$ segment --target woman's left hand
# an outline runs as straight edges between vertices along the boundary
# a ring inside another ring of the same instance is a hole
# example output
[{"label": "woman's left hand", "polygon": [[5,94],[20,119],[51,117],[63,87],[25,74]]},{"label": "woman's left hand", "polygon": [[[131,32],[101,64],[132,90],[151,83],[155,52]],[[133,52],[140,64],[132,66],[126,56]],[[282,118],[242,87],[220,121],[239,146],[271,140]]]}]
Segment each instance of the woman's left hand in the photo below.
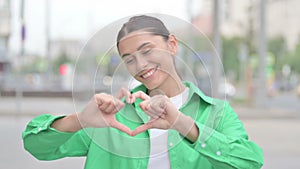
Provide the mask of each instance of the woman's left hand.
[{"label": "woman's left hand", "polygon": [[183,115],[170,101],[168,97],[164,95],[156,95],[152,97],[151,97],[146,94],[142,92],[137,92],[132,95],[133,101],[137,98],[141,98],[143,100],[140,104],[141,109],[147,114],[150,118],[149,122],[145,124],[140,126],[134,130],[132,134],[133,136],[152,128],[165,129],[177,129],[176,125],[179,118]]}]

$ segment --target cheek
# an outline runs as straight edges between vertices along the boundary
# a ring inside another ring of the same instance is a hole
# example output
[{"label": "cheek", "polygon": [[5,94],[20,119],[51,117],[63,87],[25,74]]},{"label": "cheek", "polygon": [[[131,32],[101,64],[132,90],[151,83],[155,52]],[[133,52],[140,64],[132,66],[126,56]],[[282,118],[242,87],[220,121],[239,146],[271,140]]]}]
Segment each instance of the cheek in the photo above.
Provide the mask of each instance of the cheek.
[{"label": "cheek", "polygon": [[169,62],[171,60],[172,60],[173,57],[170,51],[166,49],[162,50],[163,49],[159,50],[158,50],[152,58],[156,60],[156,61],[160,63]]},{"label": "cheek", "polygon": [[137,75],[136,74],[136,70],[135,66],[131,65],[126,65],[127,71],[133,76]]},{"label": "cheek", "polygon": [[164,69],[168,70],[172,67],[173,63],[173,59],[171,55],[159,55],[161,56],[157,57],[156,62],[160,64],[162,69]]}]

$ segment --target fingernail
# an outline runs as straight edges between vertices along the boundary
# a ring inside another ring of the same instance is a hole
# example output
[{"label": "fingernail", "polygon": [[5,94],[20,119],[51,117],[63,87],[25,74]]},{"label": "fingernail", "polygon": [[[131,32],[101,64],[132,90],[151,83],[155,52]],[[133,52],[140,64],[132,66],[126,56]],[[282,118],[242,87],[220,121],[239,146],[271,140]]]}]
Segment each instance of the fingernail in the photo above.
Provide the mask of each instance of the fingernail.
[{"label": "fingernail", "polygon": [[133,97],[131,96],[128,98],[130,99],[130,103],[133,103]]}]

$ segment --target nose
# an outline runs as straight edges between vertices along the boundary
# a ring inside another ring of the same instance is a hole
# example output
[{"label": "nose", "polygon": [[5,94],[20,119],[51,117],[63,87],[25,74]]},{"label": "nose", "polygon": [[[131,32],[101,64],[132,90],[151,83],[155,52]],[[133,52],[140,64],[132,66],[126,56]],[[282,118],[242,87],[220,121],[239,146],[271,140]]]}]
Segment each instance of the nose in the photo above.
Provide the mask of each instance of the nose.
[{"label": "nose", "polygon": [[148,62],[146,58],[142,55],[141,54],[137,54],[136,57],[136,61],[137,67],[139,71],[142,70],[147,66]]}]

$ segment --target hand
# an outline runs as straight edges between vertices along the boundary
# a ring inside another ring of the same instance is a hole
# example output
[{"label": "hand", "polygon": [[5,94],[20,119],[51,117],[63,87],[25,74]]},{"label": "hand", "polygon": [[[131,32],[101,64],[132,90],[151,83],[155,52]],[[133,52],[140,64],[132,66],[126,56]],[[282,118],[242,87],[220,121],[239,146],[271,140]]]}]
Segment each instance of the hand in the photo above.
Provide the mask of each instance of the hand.
[{"label": "hand", "polygon": [[140,98],[144,101],[139,104],[141,108],[150,118],[149,122],[145,124],[140,126],[133,131],[132,135],[134,136],[140,133],[152,128],[165,129],[175,129],[175,125],[178,118],[180,117],[181,113],[170,101],[168,97],[164,95],[156,95],[152,97],[149,96],[142,92],[138,92],[133,94],[132,95],[132,100],[135,100],[136,98]]},{"label": "hand", "polygon": [[93,127],[97,128],[112,127],[124,132],[131,136],[132,132],[127,126],[126,126],[120,123],[115,119],[115,115],[118,111],[124,107],[124,103],[120,100],[125,95],[127,103],[128,102],[132,102],[131,99],[131,94],[128,90],[124,89],[120,89],[122,90],[117,94],[116,98],[111,95],[105,93],[95,94],[94,96],[89,102],[84,110],[80,113],[78,113],[78,117],[80,122],[83,127]]}]

